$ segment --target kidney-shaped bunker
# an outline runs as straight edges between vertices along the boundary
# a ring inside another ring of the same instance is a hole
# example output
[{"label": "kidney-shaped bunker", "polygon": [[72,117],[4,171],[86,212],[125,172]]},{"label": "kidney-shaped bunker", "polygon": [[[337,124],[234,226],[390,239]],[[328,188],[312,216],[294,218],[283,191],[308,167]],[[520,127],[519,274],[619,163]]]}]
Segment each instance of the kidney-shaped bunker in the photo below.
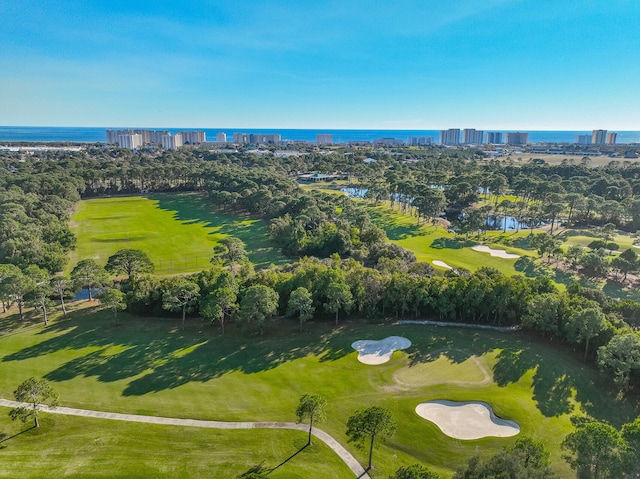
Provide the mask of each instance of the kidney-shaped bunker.
[{"label": "kidney-shaped bunker", "polygon": [[478,439],[486,437],[508,437],[516,435],[521,431],[517,423],[496,417],[490,405],[481,401],[465,402],[456,402],[444,400],[423,402],[416,407],[416,413],[423,418],[435,423],[441,430],[446,435],[456,439],[469,440]]}]

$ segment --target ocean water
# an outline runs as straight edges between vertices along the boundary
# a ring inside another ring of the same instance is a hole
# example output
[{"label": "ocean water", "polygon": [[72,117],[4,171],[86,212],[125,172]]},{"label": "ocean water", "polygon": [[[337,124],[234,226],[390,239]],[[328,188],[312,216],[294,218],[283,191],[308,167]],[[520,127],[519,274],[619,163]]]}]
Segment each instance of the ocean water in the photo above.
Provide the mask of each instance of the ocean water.
[{"label": "ocean water", "polygon": [[[439,139],[439,130],[346,130],[324,129],[254,129],[232,128],[159,128],[133,127],[49,127],[15,126],[0,126],[0,141],[4,144],[12,142],[60,142],[89,143],[106,142],[106,129],[142,128],[156,130],[167,130],[175,133],[179,131],[192,130],[206,131],[208,141],[214,141],[217,132],[225,132],[230,141],[233,137],[233,132],[273,134],[280,133],[283,140],[315,142],[316,134],[325,133],[332,134],[334,143],[345,143],[351,141],[371,141],[378,138],[398,138],[406,141],[410,137],[417,137],[424,136],[433,138],[436,143]],[[576,135],[591,134],[591,131],[529,131],[529,143],[574,143]],[[617,131],[617,144],[640,143],[640,131]],[[516,130],[484,130],[508,132]]]}]

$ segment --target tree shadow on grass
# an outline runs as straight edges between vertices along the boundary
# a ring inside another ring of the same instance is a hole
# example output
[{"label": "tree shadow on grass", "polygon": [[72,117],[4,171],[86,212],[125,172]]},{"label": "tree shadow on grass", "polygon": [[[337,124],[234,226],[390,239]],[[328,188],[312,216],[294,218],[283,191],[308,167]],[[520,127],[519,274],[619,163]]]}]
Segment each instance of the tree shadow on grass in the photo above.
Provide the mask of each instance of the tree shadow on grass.
[{"label": "tree shadow on grass", "polygon": [[411,365],[434,361],[443,356],[456,364],[464,362],[473,356],[480,356],[497,351],[495,363],[491,372],[493,381],[501,388],[530,377],[533,398],[539,411],[546,417],[555,417],[573,412],[577,400],[586,413],[597,419],[607,421],[619,426],[634,419],[638,413],[638,406],[632,398],[620,401],[611,382],[597,371],[594,366],[583,363],[577,356],[561,346],[537,342],[526,333],[502,333],[464,329],[429,327],[429,334],[418,335],[407,332],[404,336],[417,339],[408,351]]},{"label": "tree shadow on grass", "polygon": [[586,413],[595,418],[619,426],[634,419],[638,414],[638,405],[631,399],[619,401],[609,379],[602,377],[595,369],[559,346],[536,342],[523,333],[502,333],[456,328],[417,326],[362,326],[346,323],[337,328],[325,323],[308,323],[301,334],[291,322],[281,321],[270,324],[265,337],[249,337],[230,327],[227,335],[223,337],[215,330],[192,320],[184,332],[172,321],[134,318],[123,313],[120,326],[114,327],[111,315],[103,312],[88,314],[85,309],[82,317],[54,323],[37,334],[58,333],[43,341],[3,357],[5,363],[47,356],[62,351],[77,350],[77,356],[47,373],[44,378],[56,382],[81,377],[95,377],[102,383],[130,379],[121,393],[125,396],[137,396],[174,388],[192,382],[205,382],[231,372],[255,373],[272,369],[287,362],[313,355],[318,357],[320,362],[330,362],[355,353],[351,345],[355,339],[381,339],[394,334],[410,338],[413,344],[407,351],[412,364],[434,361],[443,356],[455,363],[461,363],[472,357],[496,353],[496,361],[492,372],[495,384],[505,388],[529,375],[534,398],[541,413],[548,417],[570,413],[574,399],[579,402]]},{"label": "tree shadow on grass", "polygon": [[305,443],[304,445],[291,455],[280,463],[274,467],[269,470],[269,474],[273,472],[279,468],[283,466],[294,458],[308,447],[309,447],[309,444]]},{"label": "tree shadow on grass", "polygon": [[0,433],[0,444],[4,443],[25,433],[35,428],[36,427],[32,425],[30,427],[10,436],[8,434],[4,433]]},{"label": "tree shadow on grass", "polygon": [[395,241],[404,239],[409,237],[424,236],[428,234],[423,227],[417,225],[417,219],[412,217],[412,220],[416,222],[410,225],[400,224],[390,215],[384,214],[371,208],[367,210],[373,224],[383,229],[390,240]]},{"label": "tree shadow on grass", "polygon": [[474,241],[462,239],[441,237],[441,238],[434,239],[430,246],[431,248],[438,249],[461,249],[465,247],[470,247],[478,244]]},{"label": "tree shadow on grass", "polygon": [[61,333],[44,341],[3,357],[2,362],[19,361],[39,357],[69,349],[79,350],[89,348],[89,352],[81,354],[46,374],[44,378],[51,381],[64,381],[79,377],[94,377],[103,382],[113,382],[142,375],[128,384],[123,392],[123,396],[137,396],[174,388],[192,382],[204,382],[234,371],[250,374],[272,369],[286,362],[312,355],[320,356],[320,361],[333,361],[353,352],[340,330],[324,326],[324,334],[292,333],[290,323],[271,325],[288,331],[273,331],[273,336],[250,337],[235,330],[223,338],[211,327],[195,333],[191,330],[183,331],[165,320],[136,319],[124,314],[119,327],[114,326],[110,314],[98,313],[92,316],[53,324],[45,331]]},{"label": "tree shadow on grass", "polygon": [[219,212],[215,210],[215,206],[210,203],[205,196],[194,194],[156,194],[148,197],[157,202],[160,209],[172,212],[177,220],[185,224],[202,224],[207,228],[216,228],[216,231],[209,234],[223,234],[238,238],[246,244],[249,258],[257,267],[266,266],[272,263],[278,263],[288,261],[269,240],[268,224],[263,221],[246,215]]},{"label": "tree shadow on grass", "polygon": [[627,299],[635,301],[640,301],[640,294],[637,290],[633,290],[624,287],[618,283],[608,280],[603,286],[602,290],[607,296],[619,299]]},{"label": "tree shadow on grass", "polygon": [[518,382],[528,371],[535,371],[532,378],[533,397],[541,413],[547,417],[554,417],[573,412],[571,400],[575,383],[569,377],[564,369],[553,362],[549,362],[542,356],[529,349],[513,348],[505,348],[498,354],[496,363],[493,370],[494,380],[500,387],[505,387],[510,383]]}]

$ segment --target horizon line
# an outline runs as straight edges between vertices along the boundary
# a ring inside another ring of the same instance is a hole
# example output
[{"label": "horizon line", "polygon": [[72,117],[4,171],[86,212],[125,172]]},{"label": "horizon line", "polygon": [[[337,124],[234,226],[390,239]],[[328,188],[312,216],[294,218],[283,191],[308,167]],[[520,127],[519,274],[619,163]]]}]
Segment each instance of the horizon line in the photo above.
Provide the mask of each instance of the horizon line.
[{"label": "horizon line", "polygon": [[93,125],[88,126],[70,125],[0,125],[0,128],[89,128],[112,129],[137,129],[186,130],[200,130],[204,129],[211,130],[241,130],[275,130],[318,131],[322,130],[343,131],[446,131],[450,129],[473,129],[477,131],[484,131],[493,130],[515,132],[555,132],[574,132],[604,130],[610,132],[640,132],[640,129],[636,130],[629,129],[587,128],[570,129],[508,128],[460,128],[456,127],[450,128],[363,128],[365,127],[350,128],[312,127],[302,128],[298,127],[294,128],[288,127],[223,127],[196,127],[138,126],[115,126]]}]

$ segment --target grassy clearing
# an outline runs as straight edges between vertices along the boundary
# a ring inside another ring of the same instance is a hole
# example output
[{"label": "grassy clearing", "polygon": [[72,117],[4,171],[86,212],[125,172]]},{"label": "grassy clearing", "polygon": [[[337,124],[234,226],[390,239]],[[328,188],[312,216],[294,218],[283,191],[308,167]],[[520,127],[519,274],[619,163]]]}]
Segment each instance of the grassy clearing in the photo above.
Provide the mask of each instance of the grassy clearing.
[{"label": "grassy clearing", "polygon": [[[498,415],[519,422],[523,433],[543,441],[551,450],[555,469],[565,478],[573,475],[560,456],[559,443],[572,428],[569,415],[586,413],[619,426],[638,415],[637,405],[616,400],[605,379],[573,355],[550,345],[533,342],[526,335],[420,326],[377,325],[348,323],[335,328],[330,324],[311,322],[299,333],[295,320],[269,323],[265,337],[248,336],[231,327],[223,339],[217,329],[192,319],[184,332],[175,320],[143,320],[123,315],[121,326],[115,326],[109,315],[86,309],[73,312],[72,319],[0,337],[0,397],[11,397],[16,385],[31,375],[47,378],[60,393],[62,405],[91,409],[186,418],[229,420],[293,420],[296,403],[303,393],[319,393],[328,397],[328,421],[321,426],[365,462],[367,451],[346,443],[345,421],[357,409],[377,404],[390,408],[399,424],[396,435],[376,447],[374,479],[385,478],[401,465],[422,461],[449,477],[455,467],[476,453],[493,454],[515,439],[488,438],[475,441],[457,441],[442,434],[436,426],[419,418],[414,411],[417,404],[430,399],[482,400],[491,404]],[[380,339],[392,335],[403,335],[414,343],[407,351],[396,352],[389,363],[373,367],[358,362],[350,343],[359,339]],[[132,464],[139,464],[147,446],[132,444],[118,453]],[[75,435],[55,434],[56,448],[74,450]],[[165,439],[169,433],[161,427],[146,429],[150,445]],[[270,466],[288,455],[284,449],[266,452],[264,458]],[[54,467],[62,467],[68,457],[44,454]],[[206,467],[214,463],[226,471],[223,458],[207,458]],[[174,452],[187,447],[187,439],[165,448]],[[191,447],[202,444],[204,432],[194,433]],[[489,373],[489,380],[483,382],[478,363]],[[413,384],[393,379],[408,373]],[[190,477],[186,470],[176,469],[175,477]],[[36,452],[35,443],[20,450]],[[340,477],[334,472],[317,477]],[[11,447],[22,448],[12,438]],[[255,443],[271,440],[265,435]],[[57,424],[58,416],[47,416]]]},{"label": "grassy clearing", "polygon": [[264,266],[274,262],[286,261],[269,242],[267,224],[261,221],[215,211],[202,196],[191,194],[156,194],[158,195],[99,198],[80,201],[72,220],[72,228],[78,239],[77,249],[72,253],[69,270],[82,258],[93,258],[104,264],[108,257],[124,247],[143,250],[154,263],[158,274],[170,274],[200,271],[208,265],[214,247],[220,239],[229,236],[236,236],[246,243],[250,259],[258,266]]}]

